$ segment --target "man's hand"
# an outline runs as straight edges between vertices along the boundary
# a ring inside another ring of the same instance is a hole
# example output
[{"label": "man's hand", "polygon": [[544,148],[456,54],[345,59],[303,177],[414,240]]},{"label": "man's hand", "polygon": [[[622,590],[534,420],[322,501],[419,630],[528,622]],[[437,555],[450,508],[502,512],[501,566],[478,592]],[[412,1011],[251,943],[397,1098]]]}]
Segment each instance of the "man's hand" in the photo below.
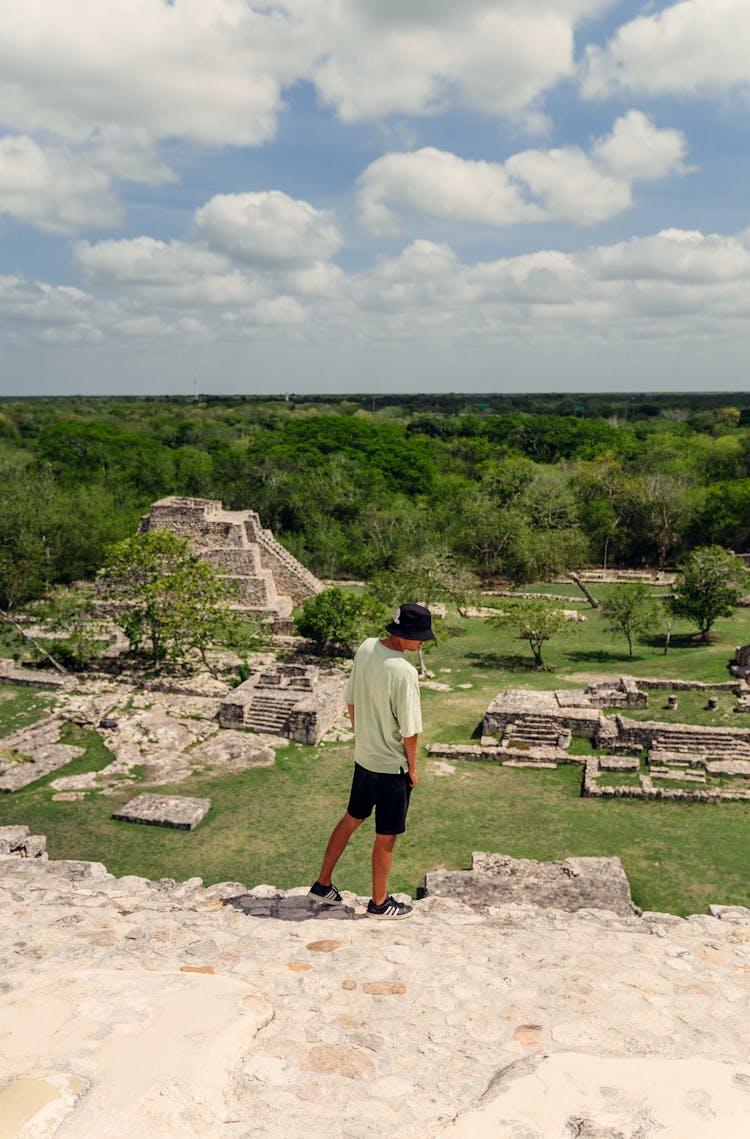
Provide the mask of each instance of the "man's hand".
[{"label": "man's hand", "polygon": [[419,780],[419,774],[415,767],[415,769],[409,769],[408,774],[410,782],[411,788],[415,788]]}]

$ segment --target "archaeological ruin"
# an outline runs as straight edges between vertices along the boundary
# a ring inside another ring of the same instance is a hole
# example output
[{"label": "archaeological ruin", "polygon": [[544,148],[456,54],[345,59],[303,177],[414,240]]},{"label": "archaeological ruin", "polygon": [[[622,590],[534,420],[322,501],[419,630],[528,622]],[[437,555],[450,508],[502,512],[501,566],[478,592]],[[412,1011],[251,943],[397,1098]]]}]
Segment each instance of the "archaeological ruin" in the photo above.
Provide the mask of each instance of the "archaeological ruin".
[{"label": "archaeological ruin", "polygon": [[317,743],[342,714],[346,674],[339,668],[311,665],[278,663],[250,678],[235,689],[222,701],[219,711],[219,722],[223,728],[259,732],[312,744]]},{"label": "archaeological ruin", "polygon": [[220,501],[172,496],[157,500],[140,522],[140,532],[164,528],[188,540],[190,548],[232,581],[237,591],[234,607],[273,626],[278,631],[291,631],[289,620],[293,608],[321,591],[324,585],[280,544],[269,529],[262,527],[258,514],[252,510],[238,511],[224,510]]},{"label": "archaeological ruin", "polygon": [[[616,681],[606,680],[579,690],[540,691],[518,688],[505,690],[492,700],[483,719],[480,744],[431,744],[427,750],[433,758],[444,759],[492,760],[509,767],[554,768],[563,762],[583,765],[582,795],[601,798],[644,798],[719,802],[723,800],[750,800],[750,727],[715,727],[627,717],[626,710],[648,707],[648,690],[669,690],[667,709],[678,710],[678,691],[701,691],[715,707],[717,692],[728,692],[737,698],[736,711],[747,711],[747,686],[744,680],[714,684],[661,679],[639,679],[623,676]],[[581,754],[569,750],[573,738],[588,741],[589,749],[600,754]]]}]

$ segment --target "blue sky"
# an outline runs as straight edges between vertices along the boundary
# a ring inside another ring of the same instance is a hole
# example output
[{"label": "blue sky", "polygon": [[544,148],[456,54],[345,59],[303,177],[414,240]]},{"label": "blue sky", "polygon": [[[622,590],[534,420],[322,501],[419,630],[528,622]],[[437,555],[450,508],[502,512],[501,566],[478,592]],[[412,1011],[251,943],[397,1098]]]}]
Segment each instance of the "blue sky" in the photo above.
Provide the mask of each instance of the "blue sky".
[{"label": "blue sky", "polygon": [[746,388],[750,302],[750,202],[749,198],[750,6],[747,0],[619,0],[283,0],[265,4],[236,0],[4,0],[0,56],[0,394],[153,393],[313,391],[737,390]]}]

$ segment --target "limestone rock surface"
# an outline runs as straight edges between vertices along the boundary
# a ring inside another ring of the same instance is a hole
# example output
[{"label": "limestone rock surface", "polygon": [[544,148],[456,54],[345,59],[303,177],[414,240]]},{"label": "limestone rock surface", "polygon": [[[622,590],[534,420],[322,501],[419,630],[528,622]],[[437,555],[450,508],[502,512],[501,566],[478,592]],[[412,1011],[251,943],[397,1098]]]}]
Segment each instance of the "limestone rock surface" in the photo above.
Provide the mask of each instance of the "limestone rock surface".
[{"label": "limestone rock surface", "polygon": [[669,914],[619,915],[601,910],[565,911],[523,905],[469,906],[453,898],[426,897],[408,921],[374,922],[364,918],[364,899],[345,892],[342,919],[332,922],[306,898],[307,887],[285,892],[266,886],[114,877],[99,863],[51,861],[0,855],[0,1134],[9,1139],[124,1139],[214,1139],[490,1139],[746,1139],[750,1109],[750,910],[717,903],[709,914],[682,919]]}]

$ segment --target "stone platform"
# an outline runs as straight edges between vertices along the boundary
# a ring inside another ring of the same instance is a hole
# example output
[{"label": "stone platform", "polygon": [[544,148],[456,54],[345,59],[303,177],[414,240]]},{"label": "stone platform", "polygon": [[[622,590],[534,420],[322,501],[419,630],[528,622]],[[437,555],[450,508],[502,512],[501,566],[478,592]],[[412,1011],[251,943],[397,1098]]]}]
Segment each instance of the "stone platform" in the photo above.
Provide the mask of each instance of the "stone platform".
[{"label": "stone platform", "polygon": [[137,796],[112,815],[114,820],[169,827],[191,831],[205,816],[211,805],[210,799],[181,796],[168,796],[144,793]]},{"label": "stone platform", "polygon": [[363,917],[363,899],[344,892],[354,917],[347,921],[279,920],[270,907],[305,901],[306,888],[284,892],[262,887],[248,891],[260,908],[246,913],[225,901],[249,895],[244,885],[112,877],[101,864],[0,856],[0,1133],[8,1139],[207,1139],[550,1139],[745,1139],[750,1109],[750,910],[723,905],[685,920],[668,914],[618,915],[598,909],[570,913],[533,906],[498,905],[478,910],[452,898],[430,897],[415,903],[415,916],[404,922],[374,922]]}]

